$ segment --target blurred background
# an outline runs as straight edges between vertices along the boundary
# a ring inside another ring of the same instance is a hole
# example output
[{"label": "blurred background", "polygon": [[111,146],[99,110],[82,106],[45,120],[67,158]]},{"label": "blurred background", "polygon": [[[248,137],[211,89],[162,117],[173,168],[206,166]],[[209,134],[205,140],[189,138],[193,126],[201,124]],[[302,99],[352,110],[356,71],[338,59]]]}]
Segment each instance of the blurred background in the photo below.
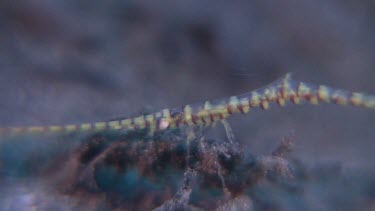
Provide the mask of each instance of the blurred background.
[{"label": "blurred background", "polygon": [[[125,116],[134,116],[145,110],[154,111],[206,100],[240,94],[263,86],[291,72],[296,80],[330,85],[338,88],[375,94],[375,23],[375,1],[334,0],[298,1],[294,0],[274,1],[263,0],[247,1],[230,1],[196,0],[184,1],[162,0],[158,1],[144,0],[133,1],[129,0],[92,1],[76,0],[53,1],[41,0],[19,1],[1,0],[0,8],[0,127],[60,124],[101,121]],[[370,170],[374,166],[375,152],[375,111],[332,105],[300,107],[274,108],[266,112],[257,111],[244,116],[237,116],[229,120],[239,141],[253,153],[259,155],[269,153],[285,135],[295,134],[296,146],[293,155],[307,164],[340,162],[345,168]],[[220,126],[212,132],[214,137],[223,137],[223,130]],[[313,200],[320,201],[319,190],[311,193]],[[3,194],[13,195],[17,191],[11,186]],[[328,190],[334,197],[338,189],[333,186]]]}]

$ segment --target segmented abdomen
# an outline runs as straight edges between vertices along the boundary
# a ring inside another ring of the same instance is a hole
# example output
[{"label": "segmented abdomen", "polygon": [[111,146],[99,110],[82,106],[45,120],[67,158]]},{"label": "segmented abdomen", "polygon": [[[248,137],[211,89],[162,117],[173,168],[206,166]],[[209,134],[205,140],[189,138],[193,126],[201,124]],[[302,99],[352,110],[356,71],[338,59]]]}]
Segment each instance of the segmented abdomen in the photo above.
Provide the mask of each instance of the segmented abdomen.
[{"label": "segmented abdomen", "polygon": [[372,109],[375,109],[375,96],[369,95],[363,93],[353,92],[332,88],[327,86],[293,81],[289,73],[286,76],[260,89],[240,95],[222,99],[189,105],[183,107],[172,109],[167,109],[151,114],[115,121],[79,124],[75,125],[55,126],[22,127],[6,128],[0,128],[0,134],[40,133],[45,132],[49,133],[64,132],[88,131],[93,130],[97,131],[106,130],[134,130],[147,128],[151,131],[165,130],[165,129],[197,125],[210,125],[214,122],[225,119],[235,113],[248,113],[251,109],[259,107],[265,110],[268,110],[270,104],[275,103],[283,107],[288,102],[299,104],[305,102],[313,104],[319,104],[319,102],[330,103],[341,105],[350,105]]},{"label": "segmented abdomen", "polygon": [[224,119],[235,113],[247,113],[254,108],[260,108],[267,110],[272,102],[281,106],[285,106],[287,102],[291,102],[294,104],[308,103],[313,104],[319,104],[319,102],[330,103],[341,105],[352,105],[358,107],[362,107],[371,109],[375,109],[375,96],[368,95],[363,93],[353,92],[337,89],[322,85],[318,85],[302,82],[296,82],[291,79],[291,75],[287,74],[284,78],[278,80],[264,87],[251,92],[236,96],[231,97],[226,99],[216,100],[212,102],[207,101],[204,103],[193,105],[188,105],[183,108],[176,117],[171,119],[171,127],[177,127],[181,125],[193,125],[210,124],[218,120]]}]

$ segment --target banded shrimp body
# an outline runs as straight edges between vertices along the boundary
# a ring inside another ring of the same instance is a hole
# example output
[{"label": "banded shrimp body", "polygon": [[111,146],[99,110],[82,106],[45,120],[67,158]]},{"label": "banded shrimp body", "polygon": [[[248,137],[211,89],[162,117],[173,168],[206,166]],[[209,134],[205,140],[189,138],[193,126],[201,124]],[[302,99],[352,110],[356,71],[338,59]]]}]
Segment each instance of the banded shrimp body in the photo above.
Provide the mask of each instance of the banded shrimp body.
[{"label": "banded shrimp body", "polygon": [[133,131],[146,129],[150,130],[151,134],[156,131],[193,126],[209,126],[218,121],[224,121],[232,115],[238,113],[245,114],[256,108],[260,108],[267,111],[272,103],[284,107],[288,102],[296,105],[306,103],[317,105],[321,103],[330,103],[342,106],[349,105],[371,109],[375,109],[375,96],[357,92],[352,92],[327,86],[295,81],[291,78],[291,74],[287,74],[286,76],[264,87],[241,95],[193,104],[171,109],[164,109],[156,113],[118,120],[89,123],[63,125],[43,126],[17,127],[0,128],[0,135],[11,135],[41,133],[64,133],[94,131],[115,130]]}]

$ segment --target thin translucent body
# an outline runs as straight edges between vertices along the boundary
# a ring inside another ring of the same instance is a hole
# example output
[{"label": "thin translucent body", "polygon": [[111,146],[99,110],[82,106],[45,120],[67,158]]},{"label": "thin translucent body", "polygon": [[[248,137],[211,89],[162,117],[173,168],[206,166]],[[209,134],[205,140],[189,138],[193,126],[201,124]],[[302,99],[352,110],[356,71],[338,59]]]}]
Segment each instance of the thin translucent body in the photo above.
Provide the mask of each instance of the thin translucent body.
[{"label": "thin translucent body", "polygon": [[8,134],[12,135],[32,133],[66,133],[82,131],[123,130],[131,130],[148,129],[152,132],[173,128],[189,126],[208,126],[219,120],[224,120],[237,112],[245,114],[255,108],[260,108],[266,110],[270,107],[270,104],[277,104],[280,106],[284,106],[289,102],[296,104],[308,103],[316,105],[320,103],[331,103],[341,105],[351,105],[371,109],[375,109],[375,96],[357,92],[352,92],[334,88],[323,85],[318,85],[302,82],[297,82],[291,79],[291,74],[287,74],[286,76],[262,88],[250,92],[235,96],[183,106],[178,108],[170,109],[166,109],[152,114],[139,116],[120,120],[66,125],[41,126],[19,127],[0,128],[0,134]]}]

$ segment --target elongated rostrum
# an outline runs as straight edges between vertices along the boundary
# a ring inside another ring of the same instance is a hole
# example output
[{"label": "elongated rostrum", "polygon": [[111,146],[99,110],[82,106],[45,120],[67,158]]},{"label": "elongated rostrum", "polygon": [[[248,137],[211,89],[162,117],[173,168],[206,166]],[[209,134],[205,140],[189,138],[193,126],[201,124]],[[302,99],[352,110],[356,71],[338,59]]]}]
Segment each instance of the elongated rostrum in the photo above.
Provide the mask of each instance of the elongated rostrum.
[{"label": "elongated rostrum", "polygon": [[152,132],[181,127],[192,126],[208,126],[217,121],[224,120],[233,114],[238,113],[246,114],[252,109],[258,107],[262,109],[267,110],[272,103],[284,106],[289,102],[296,104],[308,103],[316,105],[321,102],[326,103],[332,103],[340,105],[351,105],[371,109],[375,109],[375,96],[358,92],[354,92],[333,88],[328,86],[294,81],[289,73],[283,77],[264,87],[250,92],[235,96],[193,104],[171,109],[164,109],[156,113],[113,121],[109,121],[90,123],[62,125],[44,126],[16,127],[0,128],[0,134],[9,134],[14,135],[32,133],[69,133],[79,131],[126,130],[133,130],[148,129]]}]

